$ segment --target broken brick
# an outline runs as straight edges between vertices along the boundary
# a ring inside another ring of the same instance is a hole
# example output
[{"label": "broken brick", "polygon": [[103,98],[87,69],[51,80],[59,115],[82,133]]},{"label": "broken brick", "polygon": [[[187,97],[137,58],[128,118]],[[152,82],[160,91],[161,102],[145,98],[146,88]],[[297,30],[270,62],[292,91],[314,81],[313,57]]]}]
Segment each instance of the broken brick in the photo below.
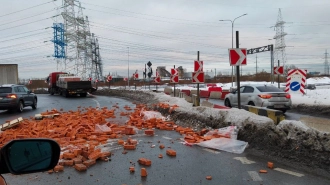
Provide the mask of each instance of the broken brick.
[{"label": "broken brick", "polygon": [[159,153],[158,158],[163,158],[163,156],[164,155],[160,154]]},{"label": "broken brick", "polygon": [[146,130],[145,129],[145,134],[148,135],[152,136],[153,134],[154,136],[154,130],[150,129]]},{"label": "broken brick", "polygon": [[132,145],[126,144],[124,145],[124,149],[129,150],[135,150],[136,149],[136,145]]},{"label": "broken brick", "polygon": [[145,168],[141,168],[141,177],[146,177],[147,176],[147,172]]},{"label": "broken brick", "polygon": [[149,166],[151,165],[151,160],[146,158],[140,158],[138,161],[138,163],[142,165]]},{"label": "broken brick", "polygon": [[272,162],[268,162],[267,164],[268,168],[273,169],[274,165]]},{"label": "broken brick", "polygon": [[86,171],[87,169],[87,167],[83,164],[75,164],[74,167],[77,171]]},{"label": "broken brick", "polygon": [[71,159],[75,158],[75,155],[73,153],[65,152],[63,154],[63,159]]},{"label": "broken brick", "polygon": [[88,161],[84,161],[83,164],[87,167],[89,167],[96,163],[96,161],[94,160],[86,160]]},{"label": "broken brick", "polygon": [[176,156],[176,151],[172,149],[168,149],[167,151],[166,149],[166,154],[170,156]]},{"label": "broken brick", "polygon": [[212,180],[212,176],[206,176],[207,181],[208,180]]},{"label": "broken brick", "polygon": [[160,145],[159,146],[160,149],[164,149],[166,147],[162,144]]},{"label": "broken brick", "polygon": [[267,173],[267,170],[259,170],[259,173]]},{"label": "broken brick", "polygon": [[64,166],[60,165],[56,165],[54,168],[54,172],[60,172],[64,170]]},{"label": "broken brick", "polygon": [[131,173],[134,172],[135,172],[135,168],[133,167],[129,167],[129,169]]},{"label": "broken brick", "polygon": [[82,163],[82,159],[78,158],[74,158],[73,160],[74,164],[81,164]]}]

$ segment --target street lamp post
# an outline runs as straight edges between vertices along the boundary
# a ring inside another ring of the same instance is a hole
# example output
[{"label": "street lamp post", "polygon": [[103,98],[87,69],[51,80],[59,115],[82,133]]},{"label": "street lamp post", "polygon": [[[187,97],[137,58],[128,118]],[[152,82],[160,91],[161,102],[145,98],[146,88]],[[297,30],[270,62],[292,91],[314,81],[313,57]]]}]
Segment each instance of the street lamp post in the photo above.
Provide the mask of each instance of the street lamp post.
[{"label": "street lamp post", "polygon": [[[232,24],[232,49],[233,47],[233,29],[235,20],[243,16],[247,15],[248,14],[244,14],[242,15],[237,17],[233,20],[228,20],[230,19],[226,20],[219,20],[222,21],[230,21]],[[234,69],[232,65],[232,88],[233,86],[234,76],[233,75],[233,71]]]},{"label": "street lamp post", "polygon": [[127,77],[128,85],[128,89],[130,89],[129,82],[130,77],[129,76],[129,47],[127,47],[128,49],[128,79]]}]

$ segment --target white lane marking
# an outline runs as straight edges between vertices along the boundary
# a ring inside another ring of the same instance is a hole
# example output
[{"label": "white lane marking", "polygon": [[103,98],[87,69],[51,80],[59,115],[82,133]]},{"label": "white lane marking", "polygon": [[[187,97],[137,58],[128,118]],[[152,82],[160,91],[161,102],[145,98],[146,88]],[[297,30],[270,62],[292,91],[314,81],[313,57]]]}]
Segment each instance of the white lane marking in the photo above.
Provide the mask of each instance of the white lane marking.
[{"label": "white lane marking", "polygon": [[242,162],[242,164],[252,164],[256,162],[254,161],[249,160],[245,157],[234,157],[235,160],[238,160]]},{"label": "white lane marking", "polygon": [[258,172],[254,171],[248,171],[248,173],[254,182],[255,181],[262,181],[262,178],[259,176]]},{"label": "white lane marking", "polygon": [[210,153],[219,154],[220,152],[210,149],[206,148],[202,150],[204,150],[210,152]]},{"label": "white lane marking", "polygon": [[304,174],[302,174],[295,172],[287,170],[280,168],[274,168],[274,170],[285,173],[295,176],[300,177],[304,176]]},{"label": "white lane marking", "polygon": [[171,140],[172,138],[164,136],[162,136],[164,139]]},{"label": "white lane marking", "polygon": [[98,111],[101,107],[100,106],[100,104],[97,100],[93,99],[92,100],[96,102],[98,109],[97,107]]}]

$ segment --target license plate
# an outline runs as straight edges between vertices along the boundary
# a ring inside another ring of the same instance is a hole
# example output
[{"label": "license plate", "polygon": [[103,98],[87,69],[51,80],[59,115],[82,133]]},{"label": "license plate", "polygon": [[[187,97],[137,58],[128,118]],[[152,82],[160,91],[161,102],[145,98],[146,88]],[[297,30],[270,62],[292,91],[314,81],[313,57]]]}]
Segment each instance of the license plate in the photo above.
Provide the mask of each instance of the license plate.
[{"label": "license plate", "polygon": [[284,105],[274,105],[274,108],[284,108]]}]

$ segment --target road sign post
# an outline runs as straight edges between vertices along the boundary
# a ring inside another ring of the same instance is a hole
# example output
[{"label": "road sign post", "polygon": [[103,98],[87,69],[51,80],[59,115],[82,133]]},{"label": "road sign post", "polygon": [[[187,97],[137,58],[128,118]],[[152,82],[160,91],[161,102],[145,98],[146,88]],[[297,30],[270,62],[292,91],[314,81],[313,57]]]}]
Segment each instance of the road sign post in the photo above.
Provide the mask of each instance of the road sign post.
[{"label": "road sign post", "polygon": [[[173,97],[176,97],[176,93],[175,84],[174,82],[174,92]],[[175,70],[175,66],[174,64],[174,68]]]},{"label": "road sign post", "polygon": [[241,107],[241,103],[240,98],[241,100],[240,93],[240,70],[239,70],[241,65],[247,65],[247,61],[246,57],[247,53],[247,49],[245,48],[239,48],[239,31],[236,31],[236,48],[231,48],[229,49],[229,53],[230,65],[232,66],[236,66],[236,70],[237,86],[237,94],[238,106],[239,110]]}]

